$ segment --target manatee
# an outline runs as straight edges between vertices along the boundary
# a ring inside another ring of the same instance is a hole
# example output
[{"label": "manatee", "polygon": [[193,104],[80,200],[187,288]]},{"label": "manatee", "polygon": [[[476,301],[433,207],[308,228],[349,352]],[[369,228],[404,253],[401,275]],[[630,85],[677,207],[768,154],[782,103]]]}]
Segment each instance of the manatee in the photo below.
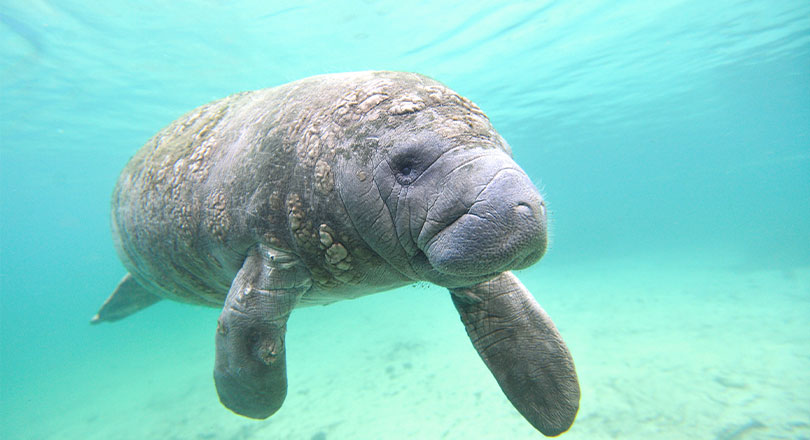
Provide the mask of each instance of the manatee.
[{"label": "manatee", "polygon": [[119,320],[164,298],[222,309],[216,326],[214,380],[221,403],[239,415],[264,420],[280,408],[287,393],[285,350],[286,322],[294,308],[331,303],[425,281],[447,288],[475,349],[515,408],[538,430],[551,437],[571,427],[579,406],[580,392],[572,357],[550,318],[511,271],[528,267],[542,258],[548,241],[545,201],[524,171],[512,159],[511,149],[479,107],[435,80],[413,73],[375,71],[321,75],[267,89],[236,94],[196,108],[156,134],[130,160],[119,177],[112,196],[111,223],[116,250],[128,272],[91,322]]}]

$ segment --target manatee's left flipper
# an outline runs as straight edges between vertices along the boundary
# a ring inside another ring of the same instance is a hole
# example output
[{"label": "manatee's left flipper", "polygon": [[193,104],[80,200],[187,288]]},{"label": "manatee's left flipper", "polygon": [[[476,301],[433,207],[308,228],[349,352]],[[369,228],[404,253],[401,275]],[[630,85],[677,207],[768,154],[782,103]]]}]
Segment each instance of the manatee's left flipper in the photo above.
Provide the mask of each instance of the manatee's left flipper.
[{"label": "manatee's left flipper", "polygon": [[280,408],[286,396],[287,383],[284,340],[287,320],[298,301],[311,285],[310,273],[295,256],[259,245],[251,250],[231,286],[218,322],[216,341],[215,381],[220,400],[224,405],[237,414],[258,419],[267,418]]},{"label": "manatee's left flipper", "polygon": [[101,322],[110,322],[119,320],[154,304],[162,299],[143,288],[128,272],[122,279],[114,291],[101,307],[97,313],[91,320],[91,324],[97,324]]},{"label": "manatee's left flipper", "polygon": [[492,280],[467,288],[451,289],[453,301],[460,315],[473,344],[508,398],[520,413],[536,428],[548,436],[555,436],[567,430],[573,422],[579,407],[580,390],[572,358],[560,335],[551,320],[527,290],[511,272],[505,272]]}]

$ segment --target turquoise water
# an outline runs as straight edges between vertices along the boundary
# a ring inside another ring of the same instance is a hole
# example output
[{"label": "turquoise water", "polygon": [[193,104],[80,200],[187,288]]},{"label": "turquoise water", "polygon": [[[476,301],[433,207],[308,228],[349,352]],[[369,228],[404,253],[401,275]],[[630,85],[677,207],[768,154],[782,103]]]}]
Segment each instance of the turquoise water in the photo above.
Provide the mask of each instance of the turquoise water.
[{"label": "turquoise water", "polygon": [[75,1],[0,1],[0,432],[3,439],[514,439],[540,436],[509,404],[471,346],[446,292],[432,286],[420,286],[295,312],[288,332],[289,395],[281,412],[261,423],[235,416],[219,404],[211,377],[216,310],[164,302],[116,324],[91,327],[87,322],[125,272],[115,255],[109,230],[109,198],[115,179],[128,158],[155,132],[193,107],[235,92],[273,86],[314,74],[372,69],[416,71],[434,77],[478,104],[514,149],[515,158],[544,192],[552,210],[552,248],[539,264],[518,274],[553,318],[573,353],[583,390],[579,417],[564,439],[810,439],[810,70],[810,1],[730,1],[365,2]]}]

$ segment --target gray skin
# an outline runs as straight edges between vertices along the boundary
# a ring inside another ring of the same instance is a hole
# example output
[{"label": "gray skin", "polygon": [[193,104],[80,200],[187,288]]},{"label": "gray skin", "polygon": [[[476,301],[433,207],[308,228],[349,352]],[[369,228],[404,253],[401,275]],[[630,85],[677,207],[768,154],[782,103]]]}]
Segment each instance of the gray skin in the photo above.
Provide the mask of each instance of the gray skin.
[{"label": "gray skin", "polygon": [[233,95],[193,110],[158,133],[126,164],[112,196],[112,230],[118,253],[129,272],[92,322],[119,320],[163,298],[222,308],[216,331],[215,383],[222,404],[240,415],[262,419],[278,411],[287,393],[284,333],[293,308],[358,297],[426,280],[448,289],[473,344],[515,408],[544,435],[555,436],[570,428],[578,409],[580,392],[571,355],[549,317],[510,270],[528,267],[541,259],[547,245],[547,221],[543,199],[528,177],[512,159],[510,148],[477,106],[434,80],[417,74],[394,72],[361,72],[316,76],[274,88]]}]

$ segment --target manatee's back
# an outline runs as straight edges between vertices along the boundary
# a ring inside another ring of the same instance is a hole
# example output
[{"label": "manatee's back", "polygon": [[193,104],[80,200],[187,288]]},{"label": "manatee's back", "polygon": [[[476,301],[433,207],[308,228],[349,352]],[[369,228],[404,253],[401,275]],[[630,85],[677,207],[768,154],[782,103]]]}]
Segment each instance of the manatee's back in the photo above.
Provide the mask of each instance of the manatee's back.
[{"label": "manatee's back", "polygon": [[[353,285],[350,292],[335,287],[364,278],[360,270],[336,269],[325,263],[317,226],[325,222],[336,226],[356,248],[363,246],[345,212],[324,216],[324,209],[336,210],[337,202],[329,164],[348,149],[367,148],[355,145],[351,140],[385,128],[384,110],[395,115],[412,113],[425,103],[406,92],[412,88],[441,85],[423,76],[399,72],[356,72],[312,77],[274,88],[233,95],[192,110],[157,134],[128,162],[114,190],[112,204],[112,230],[120,258],[137,282],[154,294],[185,302],[221,307],[232,281],[251,246],[260,243],[297,254],[313,273],[313,284],[328,291],[328,301],[361,293]],[[292,222],[287,216],[289,209],[293,218],[298,211],[307,213],[307,221]],[[375,260],[366,265],[374,269],[385,262]],[[391,285],[388,279],[377,284]]]},{"label": "manatee's back", "polygon": [[274,150],[273,134],[266,132],[272,128],[278,92],[274,89],[236,94],[195,109],[162,130],[145,144],[129,162],[121,173],[112,196],[112,231],[119,257],[138,282],[152,293],[175,300],[220,307],[233,279],[244,258],[248,247],[256,241],[249,231],[245,197],[250,197],[257,188],[236,188],[248,186],[257,176],[234,176],[233,167],[244,167],[256,139],[266,139],[265,150]]}]

